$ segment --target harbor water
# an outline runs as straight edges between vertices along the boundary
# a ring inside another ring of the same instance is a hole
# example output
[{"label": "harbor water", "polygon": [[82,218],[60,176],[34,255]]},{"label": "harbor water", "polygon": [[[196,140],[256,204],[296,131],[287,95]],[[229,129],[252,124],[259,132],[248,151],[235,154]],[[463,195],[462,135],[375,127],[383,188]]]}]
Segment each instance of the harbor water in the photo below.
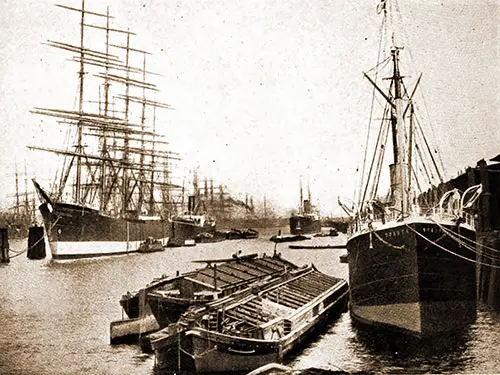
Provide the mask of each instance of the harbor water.
[{"label": "harbor water", "polygon": [[[169,248],[162,252],[146,254],[131,254],[100,259],[55,262],[49,257],[43,260],[28,260],[24,254],[11,259],[10,263],[0,265],[0,374],[154,374],[154,355],[142,353],[137,345],[109,345],[109,325],[111,321],[120,319],[123,315],[118,301],[125,292],[134,290],[162,275],[175,275],[176,271],[184,272],[199,267],[193,260],[231,257],[235,253],[273,253],[274,244],[268,240],[275,231],[261,232],[260,238],[253,240],[234,240],[183,248]],[[351,372],[434,373],[442,372],[457,373],[497,373],[500,368],[498,345],[500,341],[500,314],[479,304],[477,320],[463,332],[433,340],[417,342],[390,340],[354,325],[347,313],[335,320],[312,341],[306,344],[296,355],[289,358],[286,364],[296,370],[317,369],[334,372],[342,371]],[[345,249],[289,249],[287,243],[277,244],[277,249],[284,257],[297,264],[313,263],[320,271],[348,279],[347,265],[338,262]],[[347,238],[342,235],[311,240],[331,244],[343,244]],[[19,241],[11,240],[11,247],[18,252],[26,246],[26,240]]]}]

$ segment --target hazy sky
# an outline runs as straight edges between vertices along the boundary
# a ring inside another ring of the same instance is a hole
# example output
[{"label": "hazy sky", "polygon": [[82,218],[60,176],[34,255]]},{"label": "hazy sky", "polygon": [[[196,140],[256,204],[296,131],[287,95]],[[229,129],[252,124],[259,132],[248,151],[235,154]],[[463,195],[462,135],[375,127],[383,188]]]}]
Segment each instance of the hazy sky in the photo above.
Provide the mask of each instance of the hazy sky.
[{"label": "hazy sky", "polygon": [[[194,166],[199,166],[200,174],[225,184],[235,193],[252,195],[257,202],[264,196],[285,208],[292,209],[298,205],[299,178],[309,182],[314,201],[325,213],[338,212],[337,196],[352,198],[357,176],[356,169],[361,166],[370,106],[371,87],[361,73],[376,65],[377,41],[381,17],[376,11],[378,1],[326,0],[305,1],[203,0],[190,1],[86,0],[86,8],[103,13],[109,5],[114,27],[129,28],[138,35],[132,38],[133,46],[153,52],[148,69],[163,74],[155,80],[162,92],[157,99],[172,105],[176,109],[162,114],[159,129],[172,144],[172,149],[181,153],[185,167],[183,173]],[[405,52],[410,50],[416,71],[423,72],[422,86],[426,104],[449,178],[481,158],[491,158],[499,153],[500,128],[498,124],[500,96],[499,48],[500,2],[495,0],[460,0],[398,0],[405,26]],[[6,195],[14,192],[14,162],[22,168],[26,159],[29,175],[48,183],[55,172],[57,158],[42,152],[27,151],[25,145],[58,146],[66,130],[63,125],[53,125],[51,120],[28,113],[35,107],[75,109],[78,66],[68,61],[71,55],[40,44],[48,40],[77,42],[78,38],[78,15],[53,6],[53,1],[1,0],[0,25],[0,161],[2,168],[0,183],[0,201],[4,204]],[[79,8],[80,0],[60,0],[62,4]]]}]

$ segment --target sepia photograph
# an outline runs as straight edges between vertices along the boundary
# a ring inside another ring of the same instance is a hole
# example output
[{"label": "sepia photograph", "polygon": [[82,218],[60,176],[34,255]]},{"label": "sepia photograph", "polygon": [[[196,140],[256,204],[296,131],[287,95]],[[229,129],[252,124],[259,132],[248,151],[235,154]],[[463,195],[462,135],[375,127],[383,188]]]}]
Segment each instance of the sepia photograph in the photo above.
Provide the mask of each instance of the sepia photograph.
[{"label": "sepia photograph", "polygon": [[130,374],[145,375],[226,375],[457,374],[500,374],[500,67],[500,2],[496,0],[192,0],[1,0],[0,27],[0,375]]}]

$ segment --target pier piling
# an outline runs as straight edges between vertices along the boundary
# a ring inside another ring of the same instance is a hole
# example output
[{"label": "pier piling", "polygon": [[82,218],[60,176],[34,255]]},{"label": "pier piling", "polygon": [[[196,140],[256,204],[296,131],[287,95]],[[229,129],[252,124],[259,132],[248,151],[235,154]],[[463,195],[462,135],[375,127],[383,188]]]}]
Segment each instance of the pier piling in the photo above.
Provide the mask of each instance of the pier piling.
[{"label": "pier piling", "polygon": [[9,252],[8,233],[8,229],[6,228],[0,228],[0,262],[3,263],[10,263]]},{"label": "pier piling", "polygon": [[[492,252],[496,254],[500,249],[500,217],[499,213],[500,203],[500,186],[499,165],[488,166],[484,159],[478,162],[482,191],[478,230],[478,240],[479,244],[478,249],[477,277],[478,287],[477,292],[479,299],[495,309],[500,310],[500,273],[499,271],[500,263],[496,257],[491,255]],[[493,161],[499,161],[500,155],[493,159]]]},{"label": "pier piling", "polygon": [[478,298],[492,307],[496,309],[500,309],[500,274],[499,269],[500,265],[499,261],[483,254],[482,248],[500,249],[500,231],[489,231],[491,232],[481,233],[478,239],[480,245],[478,259]]}]

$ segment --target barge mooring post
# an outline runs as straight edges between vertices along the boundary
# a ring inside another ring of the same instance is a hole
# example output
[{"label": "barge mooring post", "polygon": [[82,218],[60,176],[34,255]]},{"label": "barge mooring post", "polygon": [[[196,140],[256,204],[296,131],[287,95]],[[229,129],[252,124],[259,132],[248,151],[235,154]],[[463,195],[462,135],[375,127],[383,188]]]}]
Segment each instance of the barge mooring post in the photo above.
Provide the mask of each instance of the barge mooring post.
[{"label": "barge mooring post", "polygon": [[45,243],[44,238],[44,228],[40,226],[34,226],[29,228],[28,241],[27,257],[30,259],[42,259],[46,257]]},{"label": "barge mooring post", "polygon": [[0,228],[0,262],[3,263],[10,263],[9,252],[8,233],[8,229],[6,228]]}]

